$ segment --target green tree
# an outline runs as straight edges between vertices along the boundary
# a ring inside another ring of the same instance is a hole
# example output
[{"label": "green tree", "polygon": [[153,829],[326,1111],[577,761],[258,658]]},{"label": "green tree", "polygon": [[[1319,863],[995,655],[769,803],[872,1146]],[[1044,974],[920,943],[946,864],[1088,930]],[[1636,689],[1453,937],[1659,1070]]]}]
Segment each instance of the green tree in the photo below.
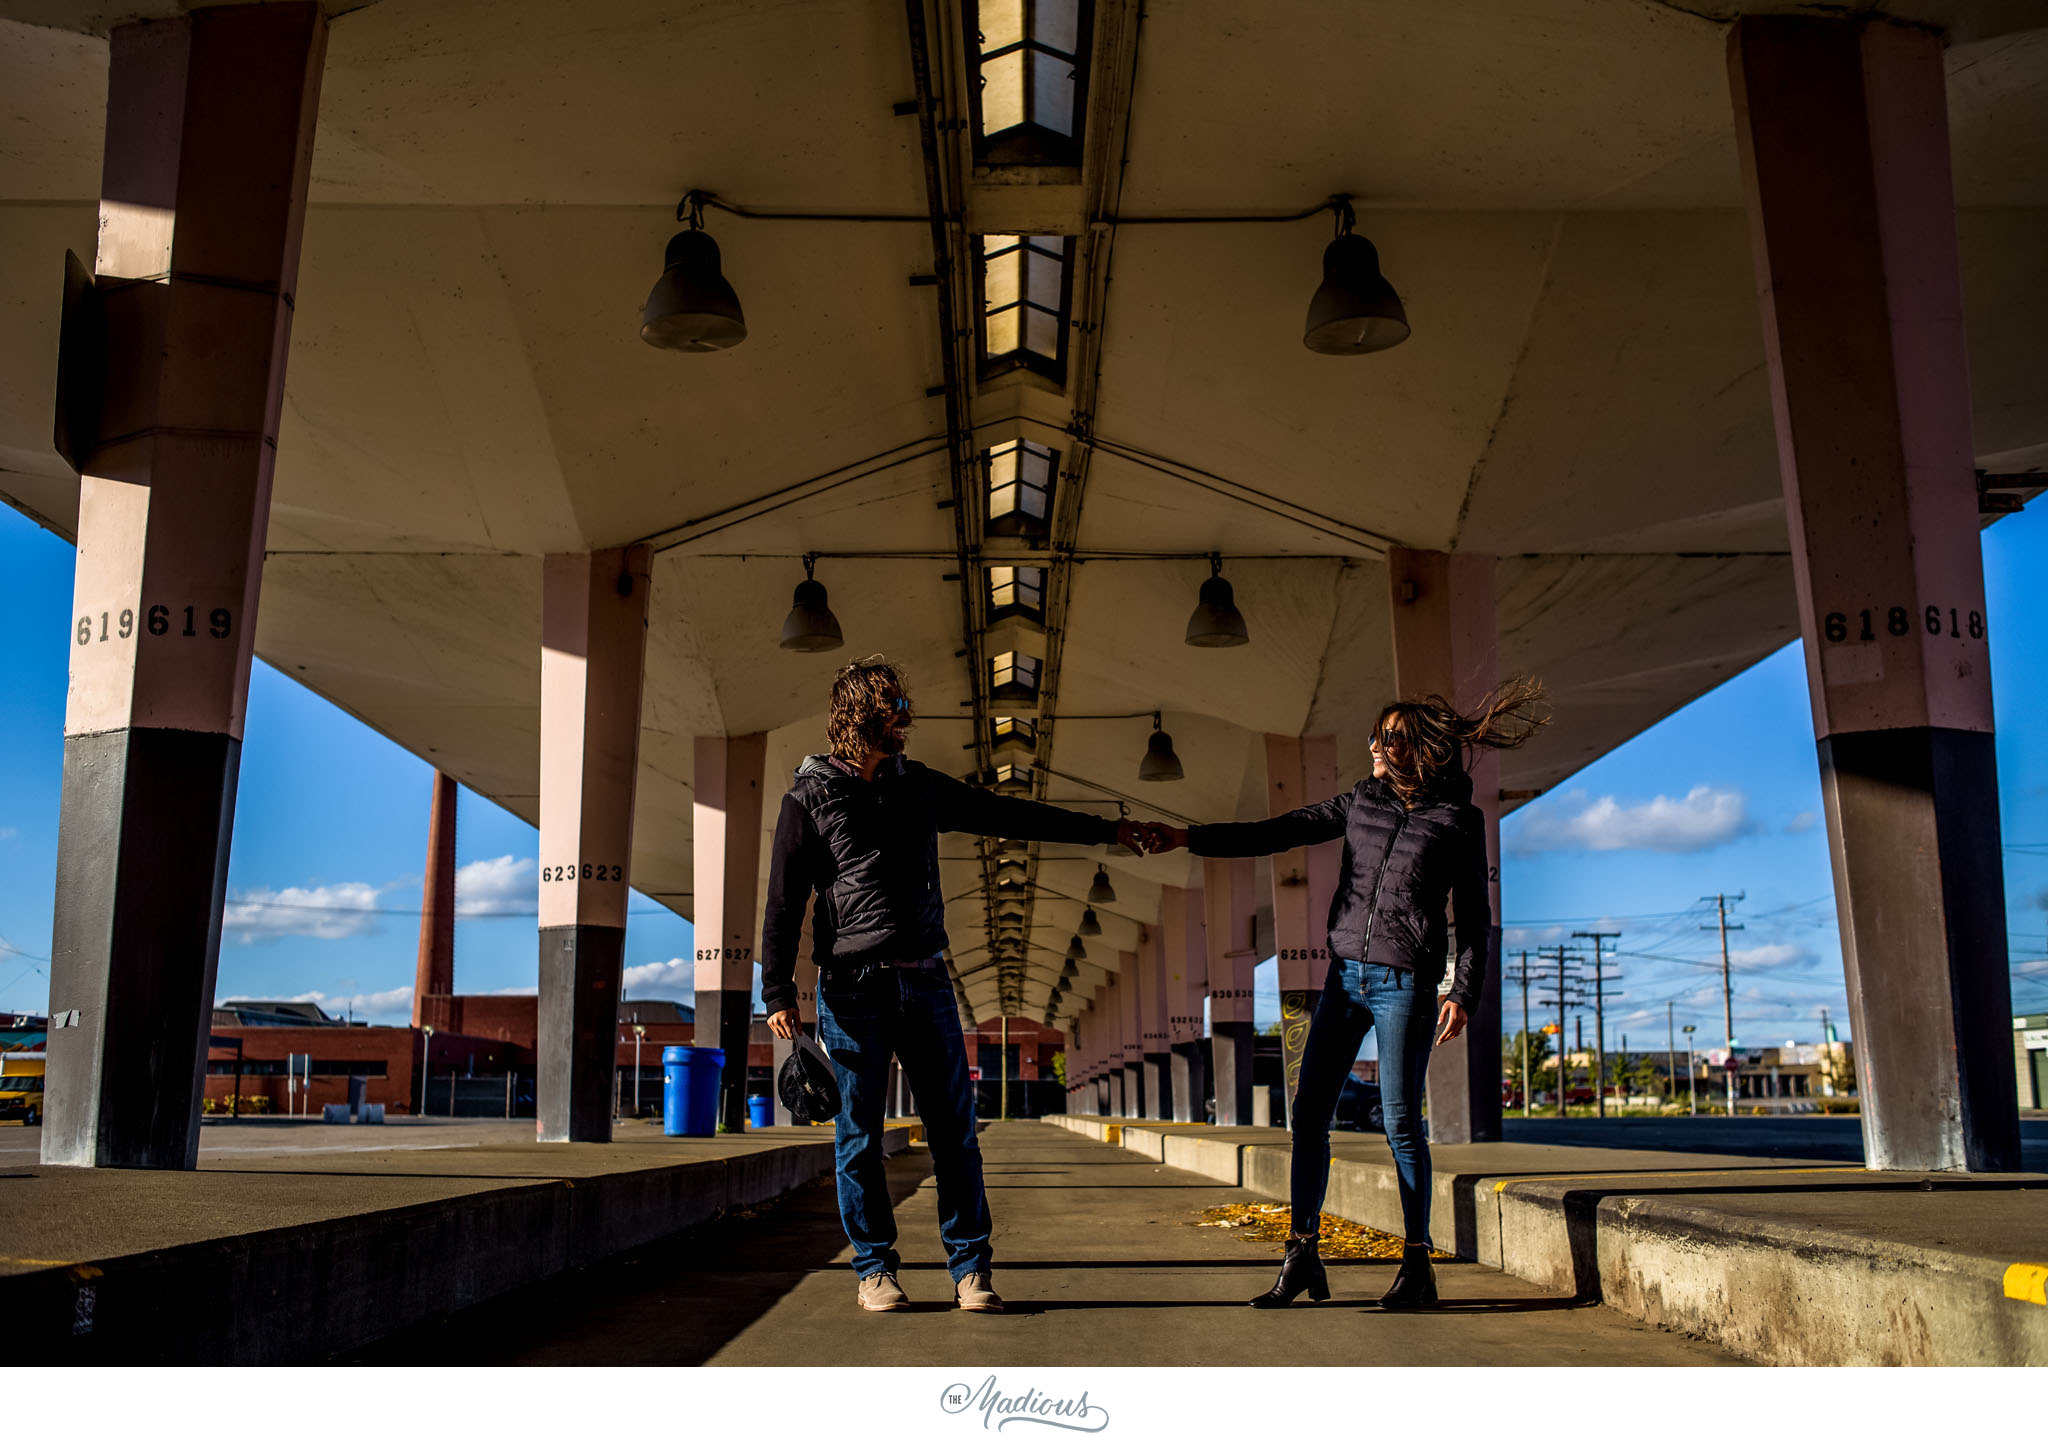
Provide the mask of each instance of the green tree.
[{"label": "green tree", "polygon": [[1066,1053],[1063,1049],[1054,1052],[1052,1059],[1052,1069],[1053,1079],[1064,1086],[1066,1082]]},{"label": "green tree", "polygon": [[1540,1031],[1517,1032],[1504,1036],[1502,1041],[1503,1075],[1515,1086],[1518,1100],[1523,1068],[1522,1061],[1524,1044],[1528,1049],[1528,1064],[1532,1086],[1541,1087],[1543,1063],[1551,1057],[1551,1043],[1548,1034]]},{"label": "green tree", "polygon": [[1659,1088],[1661,1078],[1654,1062],[1641,1053],[1617,1054],[1610,1058],[1611,1082],[1625,1095],[1646,1093]]}]

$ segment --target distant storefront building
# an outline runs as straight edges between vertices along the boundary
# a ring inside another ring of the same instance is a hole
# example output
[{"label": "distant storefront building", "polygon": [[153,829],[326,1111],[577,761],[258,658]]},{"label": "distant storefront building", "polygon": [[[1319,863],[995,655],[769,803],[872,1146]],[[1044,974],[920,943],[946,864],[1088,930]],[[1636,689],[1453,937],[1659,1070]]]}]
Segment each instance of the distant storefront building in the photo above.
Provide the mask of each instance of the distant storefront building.
[{"label": "distant storefront building", "polygon": [[2013,1036],[2019,1107],[2024,1110],[2048,1108],[2048,1012],[2029,1015],[2016,1015],[2013,1020]]}]

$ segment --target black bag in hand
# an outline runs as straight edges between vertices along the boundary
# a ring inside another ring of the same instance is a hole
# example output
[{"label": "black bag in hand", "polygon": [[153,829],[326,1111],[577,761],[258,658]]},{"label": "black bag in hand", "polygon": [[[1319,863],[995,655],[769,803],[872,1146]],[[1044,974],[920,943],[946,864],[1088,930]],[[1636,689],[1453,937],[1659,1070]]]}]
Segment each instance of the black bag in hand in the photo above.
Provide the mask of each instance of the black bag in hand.
[{"label": "black bag in hand", "polygon": [[777,1077],[777,1091],[782,1104],[796,1120],[819,1124],[833,1121],[841,1110],[841,1096],[832,1064],[812,1038],[800,1032],[789,1055],[782,1064]]}]

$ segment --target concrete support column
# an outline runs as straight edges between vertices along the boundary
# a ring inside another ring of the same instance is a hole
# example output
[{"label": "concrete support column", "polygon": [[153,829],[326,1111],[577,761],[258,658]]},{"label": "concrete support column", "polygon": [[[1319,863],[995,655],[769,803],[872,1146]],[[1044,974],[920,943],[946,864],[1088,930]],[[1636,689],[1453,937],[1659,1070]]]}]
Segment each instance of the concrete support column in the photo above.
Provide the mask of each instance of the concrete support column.
[{"label": "concrete support column", "polygon": [[264,543],[327,23],[318,4],[224,6],[111,29],[99,243],[90,277],[76,262],[68,279],[58,447],[81,475],[57,871],[43,1161],[52,1165],[191,1168],[194,1164]]},{"label": "concrete support column", "polygon": [[1866,1163],[1873,1169],[2016,1170],[2019,1150],[1990,673],[1942,45],[1938,34],[1893,23],[1789,16],[1744,17],[1730,29],[1729,63],[1859,1067]]},{"label": "concrete support column", "polygon": [[759,886],[766,734],[698,737],[694,743],[693,810],[693,877],[696,952],[695,973],[696,1022],[692,1045],[724,1049],[719,1122],[738,1131],[744,1122],[753,979],[757,968],[756,947],[761,908]]},{"label": "concrete support column", "polygon": [[[1306,850],[1308,940],[1311,1005],[1323,988],[1331,958],[1328,935],[1328,920],[1341,872],[1342,842],[1324,842]],[[1338,775],[1337,741],[1334,735],[1305,735],[1301,740],[1303,802],[1320,803],[1338,795],[1343,788]]]},{"label": "concrete support column", "polygon": [[1254,862],[1245,859],[1204,858],[1203,895],[1205,909],[1204,942],[1208,973],[1209,1054],[1216,1100],[1216,1125],[1251,1125],[1254,1050],[1253,973],[1256,957],[1253,933],[1256,903]]},{"label": "concrete support column", "polygon": [[540,884],[539,915],[540,974],[537,1043],[537,1136],[540,1141],[602,1142],[610,1139],[638,752],[650,551],[642,546],[547,555],[543,564],[543,649],[541,669]]},{"label": "concrete support column", "polygon": [[447,1031],[449,1001],[454,989],[454,954],[457,784],[447,773],[437,771],[434,778],[413,1001],[413,1028],[432,1026]]},{"label": "concrete support column", "polygon": [[[1406,701],[1440,695],[1467,712],[1496,685],[1494,560],[1490,555],[1456,554],[1393,547],[1388,554],[1396,689]],[[1453,933],[1453,950],[1470,939],[1486,953],[1485,980],[1470,1010],[1465,1033],[1432,1053],[1427,1079],[1427,1112],[1433,1144],[1452,1144],[1501,1140],[1501,1000],[1499,850],[1499,756],[1483,749],[1470,757],[1474,804],[1484,817],[1490,922],[1484,934]]]},{"label": "concrete support column", "polygon": [[1171,1068],[1171,1116],[1177,1122],[1205,1121],[1206,1049],[1203,1039],[1203,1016],[1207,982],[1207,962],[1203,894],[1197,889],[1165,888],[1162,892],[1161,945],[1165,960],[1167,1022]]},{"label": "concrete support column", "polygon": [[1142,974],[1139,970],[1136,951],[1119,952],[1119,972],[1115,987],[1122,1059],[1123,1115],[1135,1119],[1146,1115],[1143,1101]]},{"label": "concrete support column", "polygon": [[[1316,955],[1310,913],[1310,857],[1307,849],[1294,849],[1271,857],[1272,893],[1281,1014],[1284,1098],[1291,1127],[1294,1096],[1316,994]],[[1265,740],[1270,815],[1280,815],[1308,803],[1303,756],[1303,738],[1268,734]]]},{"label": "concrete support column", "polygon": [[1149,1120],[1169,1120],[1172,1106],[1170,1087],[1170,1045],[1169,1041],[1166,954],[1158,924],[1144,924],[1139,927],[1137,955],[1140,1041],[1143,1055],[1144,1115]]}]

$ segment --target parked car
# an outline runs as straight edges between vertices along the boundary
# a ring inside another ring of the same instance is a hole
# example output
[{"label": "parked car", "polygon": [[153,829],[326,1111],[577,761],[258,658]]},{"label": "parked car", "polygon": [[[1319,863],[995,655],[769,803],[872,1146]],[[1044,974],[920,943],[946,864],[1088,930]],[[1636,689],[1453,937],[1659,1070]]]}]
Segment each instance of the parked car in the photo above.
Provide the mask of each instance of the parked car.
[{"label": "parked car", "polygon": [[1347,1076],[1345,1085],[1339,1097],[1334,1124],[1336,1129],[1359,1131],[1384,1131],[1380,1087],[1351,1074]]}]

